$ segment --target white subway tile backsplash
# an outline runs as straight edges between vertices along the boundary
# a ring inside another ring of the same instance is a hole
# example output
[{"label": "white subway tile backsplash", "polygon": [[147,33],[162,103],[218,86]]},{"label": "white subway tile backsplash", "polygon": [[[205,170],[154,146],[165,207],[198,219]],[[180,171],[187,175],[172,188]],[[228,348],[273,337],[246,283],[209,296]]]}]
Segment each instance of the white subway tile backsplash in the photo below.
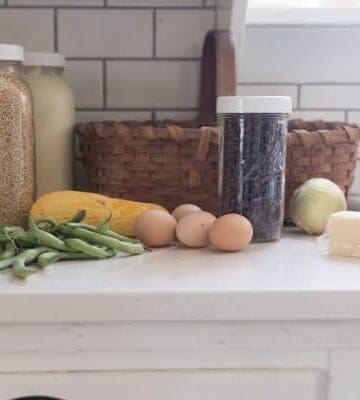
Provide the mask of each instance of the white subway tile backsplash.
[{"label": "white subway tile backsplash", "polygon": [[58,11],[58,27],[59,49],[68,56],[75,57],[148,57],[152,55],[153,19],[153,14],[152,10],[113,10],[115,9],[101,10],[92,9],[78,10],[64,9]]},{"label": "white subway tile backsplash", "polygon": [[251,85],[241,85],[241,84],[237,86],[237,91],[238,95],[245,96],[290,96],[292,100],[292,107],[296,109],[298,105],[297,98],[298,90],[297,86],[293,85],[259,85],[255,84]]},{"label": "white subway tile backsplash", "polygon": [[186,121],[195,119],[198,115],[198,111],[157,111],[155,114],[155,119],[159,121],[164,120],[182,121]]},{"label": "white subway tile backsplash", "polygon": [[69,82],[74,91],[76,106],[78,108],[101,108],[103,105],[103,65],[102,61],[68,61],[66,67],[66,75]]},{"label": "white subway tile backsplash", "polygon": [[108,6],[123,6],[142,7],[140,6],[147,7],[185,7],[198,6],[202,6],[203,0],[108,0]]},{"label": "white subway tile backsplash", "polygon": [[107,103],[109,107],[140,108],[172,108],[176,109],[197,107],[198,103],[199,83],[199,71],[200,67],[198,62],[193,61],[110,61],[107,64],[107,90],[108,96]]},{"label": "white subway tile backsplash", "polygon": [[86,123],[84,122],[101,121],[123,121],[127,120],[138,121],[144,121],[151,120],[151,111],[78,111],[76,115],[77,118],[77,122],[81,122]]},{"label": "white subway tile backsplash", "polygon": [[103,0],[8,0],[8,5],[11,6],[67,6],[65,7],[71,6],[75,7],[88,6],[101,6],[105,5]]},{"label": "white subway tile backsplash", "polygon": [[318,108],[337,109],[356,108],[360,108],[360,85],[303,85],[301,88],[301,108],[310,108],[314,109]]},{"label": "white subway tile backsplash", "polygon": [[[360,194],[354,193],[352,193],[352,190],[356,190],[356,188],[353,184],[353,188],[351,188],[351,190],[347,200],[349,210],[360,211]],[[360,170],[360,162],[359,165],[357,167],[358,170]],[[358,193],[360,190],[360,186],[358,189]]]},{"label": "white subway tile backsplash", "polygon": [[53,10],[39,9],[34,10],[30,9],[12,9],[2,8],[0,11],[0,41],[3,43],[19,44],[25,46],[26,50],[37,51],[54,51],[54,28],[53,24],[54,18]]},{"label": "white subway tile backsplash", "polygon": [[349,111],[348,114],[348,122],[358,124],[360,124],[360,111]]},{"label": "white subway tile backsplash", "polygon": [[355,194],[360,194],[360,161],[358,161],[357,164],[357,170],[355,174],[355,178],[352,186],[350,190],[350,193]]},{"label": "white subway tile backsplash", "polygon": [[157,25],[156,56],[161,57],[180,57],[184,58],[189,57],[201,57],[202,47],[204,38],[207,31],[214,28],[214,10],[157,10]]},{"label": "white subway tile backsplash", "polygon": [[247,26],[246,33],[244,60],[244,65],[241,74],[241,81],[250,82],[288,83],[317,82],[338,82],[343,83],[359,81],[359,74],[360,54],[354,51],[354,39],[360,35],[360,26],[336,26],[332,27],[302,26]]},{"label": "white subway tile backsplash", "polygon": [[336,121],[344,121],[345,119],[345,112],[343,111],[327,111],[305,110],[296,110],[291,113],[290,118],[296,119],[313,120]]},{"label": "white subway tile backsplash", "polygon": [[4,0],[0,0],[0,6],[4,5]]}]

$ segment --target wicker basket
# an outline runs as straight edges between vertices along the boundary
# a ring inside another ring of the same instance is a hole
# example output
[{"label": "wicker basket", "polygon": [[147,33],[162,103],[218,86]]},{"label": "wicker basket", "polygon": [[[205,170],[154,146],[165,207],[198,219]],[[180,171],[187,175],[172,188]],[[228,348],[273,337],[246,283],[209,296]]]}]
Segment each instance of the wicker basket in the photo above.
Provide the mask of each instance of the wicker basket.
[{"label": "wicker basket", "polygon": [[149,201],[161,204],[171,209],[182,203],[192,202],[209,211],[217,212],[218,148],[218,136],[216,127],[216,96],[236,95],[235,51],[232,34],[227,31],[210,31],[205,38],[201,69],[200,112],[198,120],[180,123],[171,121],[138,123],[134,122],[96,122],[76,125],[75,132],[79,137],[89,184],[92,191],[133,200]]},{"label": "wicker basket", "polygon": [[289,132],[287,140],[286,195],[286,209],[285,214],[288,218],[288,208],[291,197],[294,191],[304,182],[309,178],[320,177],[327,178],[335,182],[347,194],[353,182],[356,163],[358,144],[360,136],[360,131],[359,126],[333,122],[316,121],[308,122],[300,120],[291,120],[289,123]]}]

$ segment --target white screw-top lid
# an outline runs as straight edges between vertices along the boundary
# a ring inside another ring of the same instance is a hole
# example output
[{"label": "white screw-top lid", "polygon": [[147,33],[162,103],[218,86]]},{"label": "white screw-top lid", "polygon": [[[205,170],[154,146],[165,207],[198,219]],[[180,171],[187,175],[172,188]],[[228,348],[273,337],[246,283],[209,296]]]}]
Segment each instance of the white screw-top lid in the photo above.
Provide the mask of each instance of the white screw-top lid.
[{"label": "white screw-top lid", "polygon": [[232,114],[255,113],[291,113],[292,109],[292,102],[290,97],[286,96],[224,96],[217,98],[217,106],[216,110],[217,114]]},{"label": "white screw-top lid", "polygon": [[34,66],[55,67],[65,67],[65,56],[59,53],[37,52],[26,52],[25,57],[25,66]]},{"label": "white screw-top lid", "polygon": [[9,44],[0,44],[0,60],[3,61],[18,61],[23,62],[24,60],[24,50],[22,46]]}]

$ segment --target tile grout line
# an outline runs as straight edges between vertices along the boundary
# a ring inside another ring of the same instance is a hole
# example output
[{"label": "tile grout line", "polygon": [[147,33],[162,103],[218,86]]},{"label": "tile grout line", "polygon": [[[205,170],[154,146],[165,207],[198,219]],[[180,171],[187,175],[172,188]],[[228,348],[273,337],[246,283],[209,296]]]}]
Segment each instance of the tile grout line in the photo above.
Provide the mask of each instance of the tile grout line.
[{"label": "tile grout line", "polygon": [[218,23],[218,14],[216,9],[217,8],[213,9],[213,29],[217,29]]},{"label": "tile grout line", "polygon": [[[293,110],[294,111],[305,111],[322,112],[344,112],[345,107],[341,108],[325,108],[303,107],[299,107]],[[348,111],[359,111],[359,109],[348,109]]]},{"label": "tile grout line", "polygon": [[301,85],[299,85],[301,84],[297,85],[297,105],[299,109],[301,106]]},{"label": "tile grout line", "polygon": [[57,52],[58,52],[58,18],[58,14],[57,9],[55,6],[53,13],[54,11],[54,17],[53,15],[54,21],[53,19],[54,25],[54,51]]},{"label": "tile grout line", "polygon": [[243,82],[239,81],[236,85],[249,86],[299,86],[297,85],[304,86],[359,86],[360,82],[346,82],[340,83],[342,82],[298,82],[294,81],[276,82],[264,82],[260,81],[256,82]]},{"label": "tile grout line", "polygon": [[102,70],[103,88],[103,94],[102,92],[103,98],[103,106],[106,111],[107,109],[107,102],[108,104],[107,97],[107,61],[105,60],[103,60],[102,66]]},{"label": "tile grout line", "polygon": [[178,57],[178,58],[174,57],[168,58],[170,57],[156,57],[156,59],[153,58],[153,56],[149,57],[75,57],[71,56],[66,58],[70,61],[103,61],[101,60],[106,59],[109,61],[139,61],[137,62],[146,61],[153,61],[176,62],[200,62],[200,58],[189,58],[191,57],[186,58],[186,57],[182,58]]},{"label": "tile grout line", "polygon": [[161,107],[157,108],[145,107],[142,108],[138,107],[131,108],[117,107],[119,108],[113,107],[104,108],[98,107],[76,107],[76,111],[79,112],[102,112],[106,111],[113,112],[153,112],[151,111],[160,112],[197,112],[199,108],[167,108]]},{"label": "tile grout line", "polygon": [[218,27],[218,5],[216,0],[214,8],[214,29],[217,29]]},{"label": "tile grout line", "polygon": [[155,59],[156,57],[157,50],[156,46],[157,34],[157,12],[155,7],[153,10],[153,27],[152,46],[152,58]]},{"label": "tile grout line", "polygon": [[[157,112],[197,112],[198,108],[175,107],[169,108],[164,107],[154,108],[148,107],[143,107],[77,107],[76,110],[80,112],[95,112],[97,111],[102,112],[106,111],[117,112],[151,112],[153,109]],[[330,109],[321,108],[317,109],[313,108],[304,108],[294,107],[292,111],[295,112],[299,111],[308,112],[327,112],[325,113],[337,112],[348,113],[352,111],[355,112],[360,112],[360,109],[349,109],[345,110],[344,108]]]},{"label": "tile grout line", "polygon": [[[154,6],[124,6],[120,5],[116,6],[112,5],[107,5],[106,7],[107,9],[112,10],[122,10],[141,11],[148,10],[150,11],[154,9]],[[8,5],[8,0],[5,0],[6,4],[6,8],[31,10],[32,9],[51,9],[55,6],[47,5]],[[60,5],[55,7],[68,10],[90,10],[94,11],[98,10],[102,10],[105,8],[104,5],[94,6],[78,6],[64,5]],[[158,6],[155,8],[162,10],[184,11],[202,10],[204,6],[186,6],[182,7],[177,6],[173,7],[169,6]],[[107,4],[107,0],[105,0],[106,4]]]},{"label": "tile grout line", "polygon": [[345,122],[348,123],[349,121],[349,111],[348,110],[344,110],[345,116]]}]

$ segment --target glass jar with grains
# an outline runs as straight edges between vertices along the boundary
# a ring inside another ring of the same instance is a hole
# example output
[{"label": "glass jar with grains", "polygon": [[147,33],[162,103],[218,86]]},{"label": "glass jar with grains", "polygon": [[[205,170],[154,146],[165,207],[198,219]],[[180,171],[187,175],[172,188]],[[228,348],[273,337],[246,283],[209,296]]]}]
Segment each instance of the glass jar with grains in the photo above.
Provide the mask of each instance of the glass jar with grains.
[{"label": "glass jar with grains", "polygon": [[22,65],[24,58],[24,52],[22,46],[0,44],[0,172],[0,227],[7,225],[20,225],[24,223],[26,213],[28,213],[35,196],[35,145],[33,119],[31,91],[24,79]]},{"label": "glass jar with grains", "polygon": [[63,190],[68,190],[72,188],[72,133],[75,120],[75,114],[74,97],[72,91],[64,77],[65,57],[58,53],[30,53],[26,52],[25,61],[26,78],[33,93],[36,147],[37,197],[49,192]]}]

